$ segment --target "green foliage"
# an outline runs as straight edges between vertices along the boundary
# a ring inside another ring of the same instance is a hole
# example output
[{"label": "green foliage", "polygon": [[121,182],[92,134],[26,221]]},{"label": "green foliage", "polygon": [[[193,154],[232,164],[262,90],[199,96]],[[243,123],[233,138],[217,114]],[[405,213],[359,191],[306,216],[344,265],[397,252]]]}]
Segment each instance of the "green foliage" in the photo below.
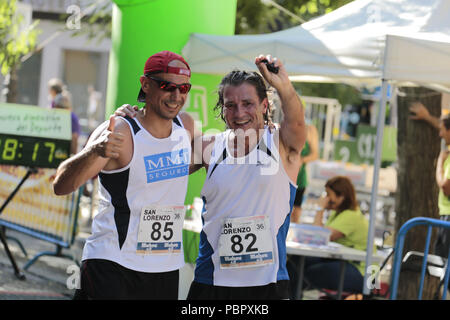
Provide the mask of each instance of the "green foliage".
[{"label": "green foliage", "polygon": [[308,96],[312,96],[328,98],[333,98],[338,100],[343,107],[348,104],[353,105],[359,105],[362,101],[360,93],[357,89],[351,86],[345,84],[335,83],[292,83],[296,89],[301,95]]},{"label": "green foliage", "polygon": [[235,34],[258,34],[272,32],[275,27],[275,18],[278,13],[279,15],[279,10],[264,5],[258,0],[238,0],[237,3],[236,19],[235,30]]},{"label": "green foliage", "polygon": [[[298,25],[299,21],[269,4],[265,5],[263,0],[238,0],[237,4],[236,25],[235,34],[259,34],[275,32],[289,28]],[[301,17],[304,20],[308,21],[314,18],[330,12],[352,1],[353,0],[273,0],[278,4],[297,16]]]},{"label": "green foliage", "polygon": [[302,17],[308,21],[319,16],[326,14],[354,0],[278,0],[278,2],[289,10]]},{"label": "green foliage", "polygon": [[[259,34],[275,32],[290,28],[299,25],[299,21],[269,4],[265,5],[263,0],[238,0],[237,4],[236,25],[236,34]],[[294,83],[295,88],[303,95],[308,96],[314,96],[337,99],[343,107],[347,104],[358,105],[361,101],[360,92],[355,88],[351,86],[343,84],[327,83]],[[328,13],[352,1],[353,0],[273,0],[279,5],[296,15],[307,21]]]},{"label": "green foliage", "polygon": [[8,74],[12,69],[16,69],[20,66],[22,57],[35,49],[38,32],[36,28],[38,21],[36,21],[30,26],[22,30],[20,25],[23,19],[21,15],[16,14],[16,0],[0,0],[0,59],[1,73],[4,75]]},{"label": "green foliage", "polygon": [[[98,1],[92,0],[90,4],[87,4],[88,9],[87,14],[81,17],[80,23],[83,27],[78,30],[73,30],[72,35],[73,37],[83,35],[87,36],[90,41],[96,39],[98,43],[105,39],[111,38],[112,30],[112,7],[110,1]],[[62,15],[61,19],[65,21],[67,19],[67,15]]]}]

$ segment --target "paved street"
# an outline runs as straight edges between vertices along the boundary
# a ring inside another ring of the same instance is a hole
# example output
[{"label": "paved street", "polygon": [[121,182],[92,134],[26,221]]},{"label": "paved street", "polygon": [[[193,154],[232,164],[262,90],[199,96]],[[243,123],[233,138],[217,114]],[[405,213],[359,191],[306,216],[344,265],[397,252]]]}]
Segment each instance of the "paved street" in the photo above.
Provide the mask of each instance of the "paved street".
[{"label": "paved street", "polygon": [[[0,300],[70,300],[75,290],[68,289],[66,283],[68,279],[72,274],[75,267],[75,263],[69,259],[65,258],[45,256],[41,257],[25,271],[23,267],[30,259],[40,252],[47,251],[54,252],[56,249],[56,245],[29,236],[12,230],[7,230],[7,236],[16,238],[21,241],[27,252],[29,258],[26,258],[18,245],[15,241],[8,239],[10,249],[23,273],[27,278],[24,280],[20,280],[15,276],[14,271],[2,245],[0,243]],[[81,255],[83,242],[83,234],[80,235],[70,249],[63,249],[63,253],[70,254],[80,259]],[[68,268],[73,271],[67,273]]]}]

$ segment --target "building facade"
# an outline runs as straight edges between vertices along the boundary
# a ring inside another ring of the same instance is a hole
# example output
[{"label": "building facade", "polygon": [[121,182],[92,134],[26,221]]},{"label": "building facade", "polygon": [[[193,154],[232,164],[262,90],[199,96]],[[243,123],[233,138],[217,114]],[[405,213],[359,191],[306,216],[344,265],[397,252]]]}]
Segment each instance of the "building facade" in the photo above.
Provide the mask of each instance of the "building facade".
[{"label": "building facade", "polygon": [[72,109],[79,117],[83,136],[89,135],[96,126],[105,119],[105,102],[108,71],[108,64],[111,42],[108,37],[102,40],[90,39],[85,35],[73,36],[73,32],[82,28],[89,28],[88,24],[80,20],[81,15],[92,12],[93,5],[102,1],[60,0],[23,0],[19,2],[20,10],[32,10],[32,20],[38,19],[39,23],[37,27],[40,31],[38,38],[38,48],[43,48],[25,59],[18,72],[18,103],[48,107],[50,103],[48,88],[48,81],[53,78],[61,79],[72,96]]}]

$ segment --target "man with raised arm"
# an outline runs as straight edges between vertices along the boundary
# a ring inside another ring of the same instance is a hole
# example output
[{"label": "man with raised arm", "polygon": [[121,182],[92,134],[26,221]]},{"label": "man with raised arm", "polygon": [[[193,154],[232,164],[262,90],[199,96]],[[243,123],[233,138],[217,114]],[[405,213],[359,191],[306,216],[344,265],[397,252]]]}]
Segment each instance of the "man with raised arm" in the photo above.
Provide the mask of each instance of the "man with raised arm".
[{"label": "man with raised arm", "polygon": [[[196,263],[195,276],[187,299],[288,299],[289,276],[286,267],[286,237],[297,186],[295,183],[301,162],[300,155],[306,136],[303,106],[288,77],[287,71],[279,60],[270,56],[265,57],[261,55],[254,60],[262,76],[255,72],[233,71],[225,76],[219,86],[219,98],[216,106],[227,127],[226,131],[211,137],[203,136],[202,151],[203,161],[195,169],[205,167],[207,174],[201,194],[204,202],[204,210],[202,214],[203,228],[200,237],[199,256]],[[277,91],[281,101],[284,118],[279,129],[270,123],[270,105],[264,80]]]}]

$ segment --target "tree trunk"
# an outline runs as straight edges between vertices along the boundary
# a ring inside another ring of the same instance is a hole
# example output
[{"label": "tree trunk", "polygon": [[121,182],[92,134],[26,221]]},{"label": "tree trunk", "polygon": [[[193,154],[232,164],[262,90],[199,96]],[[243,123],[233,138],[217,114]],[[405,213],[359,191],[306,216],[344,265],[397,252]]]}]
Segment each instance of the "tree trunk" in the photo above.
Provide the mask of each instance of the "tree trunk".
[{"label": "tree trunk", "polygon": [[[438,130],[424,121],[417,121],[409,119],[410,115],[409,108],[410,103],[414,101],[421,101],[433,116],[440,117],[441,113],[441,93],[421,87],[404,87],[399,90],[407,95],[398,97],[398,132],[397,137],[398,151],[398,187],[396,195],[396,234],[404,223],[412,218],[420,216],[424,217],[439,218],[438,203],[438,194],[439,190],[435,178],[436,163],[440,150],[440,140]],[[408,271],[401,271],[398,289],[398,299],[418,299],[420,272]],[[424,252],[427,232],[427,227],[415,227],[408,232],[405,241],[403,256],[410,251]],[[439,279],[426,275],[422,299],[432,299],[437,289]],[[433,230],[430,246],[430,253],[433,253],[433,248],[436,230]]]}]

